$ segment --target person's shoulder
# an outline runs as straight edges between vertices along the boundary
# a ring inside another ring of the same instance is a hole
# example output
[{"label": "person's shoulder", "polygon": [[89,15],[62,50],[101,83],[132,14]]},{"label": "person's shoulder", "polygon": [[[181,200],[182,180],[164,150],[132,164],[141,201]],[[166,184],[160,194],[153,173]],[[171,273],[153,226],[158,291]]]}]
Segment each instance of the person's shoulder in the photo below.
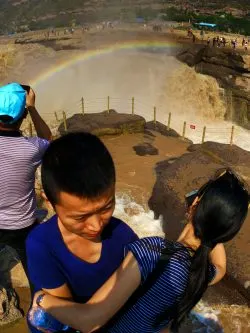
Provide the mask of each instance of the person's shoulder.
[{"label": "person's shoulder", "polygon": [[112,234],[115,237],[119,237],[120,240],[124,239],[126,240],[133,241],[137,239],[138,239],[138,237],[129,225],[123,221],[115,217],[111,217],[111,219],[105,230],[107,236],[108,235]]},{"label": "person's shoulder", "polygon": [[48,220],[47,221],[37,225],[33,229],[29,234],[26,240],[27,245],[28,244],[33,242],[34,241],[42,243],[48,243],[50,239],[53,239],[53,235],[54,233],[55,227],[57,220],[57,216],[55,215]]},{"label": "person's shoulder", "polygon": [[128,250],[133,252],[133,253],[137,252],[141,255],[139,256],[144,256],[150,254],[156,255],[157,257],[161,255],[162,250],[165,246],[165,240],[162,238],[157,236],[153,236],[151,237],[147,237],[139,239],[132,243],[127,245]]},{"label": "person's shoulder", "polygon": [[141,275],[141,282],[143,283],[146,279],[149,274],[153,272],[160,258],[162,251],[164,247],[164,239],[160,237],[146,237],[129,244],[126,247],[126,252],[130,251],[136,259]]},{"label": "person's shoulder", "polygon": [[49,141],[45,139],[40,138],[40,137],[35,136],[33,137],[24,137],[27,142],[34,146],[39,150],[45,151],[48,147],[49,145]]}]

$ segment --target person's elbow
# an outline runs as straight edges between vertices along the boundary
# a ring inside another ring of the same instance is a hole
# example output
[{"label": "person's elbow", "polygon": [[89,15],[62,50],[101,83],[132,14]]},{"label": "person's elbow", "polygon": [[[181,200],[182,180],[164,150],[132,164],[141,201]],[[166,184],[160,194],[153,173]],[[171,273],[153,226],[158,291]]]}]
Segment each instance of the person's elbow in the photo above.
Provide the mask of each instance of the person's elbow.
[{"label": "person's elbow", "polygon": [[49,131],[44,133],[41,133],[37,136],[40,137],[42,139],[44,139],[48,141],[49,142],[51,142],[53,140],[53,136],[50,130]]},{"label": "person's elbow", "polygon": [[[102,312],[97,310],[95,316],[91,315],[92,311],[91,309],[91,305],[90,305],[84,304],[84,310],[82,313],[82,304],[77,304],[77,305],[79,309],[79,313],[77,322],[77,327],[73,327],[78,330],[82,333],[89,333],[94,332],[102,327],[109,321],[110,317],[105,314],[103,309],[102,307]],[[86,305],[90,307],[89,308],[90,312],[88,312],[88,308],[86,308]]]},{"label": "person's elbow", "polygon": [[48,142],[51,142],[53,139],[52,133],[50,133],[50,135],[45,138]]},{"label": "person's elbow", "polygon": [[50,142],[51,140],[52,142],[53,137],[52,133],[49,127],[48,128],[47,130],[44,134],[44,139],[45,139]]},{"label": "person's elbow", "polygon": [[86,325],[86,321],[80,321],[78,326],[77,329],[82,333],[91,333],[96,331],[105,325],[108,321],[109,320],[103,320],[99,319],[98,322],[92,323],[90,323]]},{"label": "person's elbow", "polygon": [[215,285],[217,283],[222,280],[226,273],[226,265],[222,265],[224,266],[216,266],[216,274],[214,278],[209,284],[211,287],[211,285]]}]

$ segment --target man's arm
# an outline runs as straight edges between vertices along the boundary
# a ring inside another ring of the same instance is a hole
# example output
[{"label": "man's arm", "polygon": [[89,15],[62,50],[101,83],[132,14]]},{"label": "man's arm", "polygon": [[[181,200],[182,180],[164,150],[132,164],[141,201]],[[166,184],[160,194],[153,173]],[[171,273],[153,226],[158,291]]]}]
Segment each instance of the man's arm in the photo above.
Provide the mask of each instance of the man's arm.
[{"label": "man's arm", "polygon": [[60,321],[79,330],[83,333],[91,332],[103,326],[108,320],[112,318],[117,311],[122,307],[139,285],[141,280],[141,274],[136,259],[130,251],[119,268],[105,283],[93,296],[87,304],[79,304],[57,298],[50,295],[45,295],[41,303],[42,307],[53,316]]},{"label": "man's arm", "polygon": [[49,141],[52,140],[52,134],[49,127],[48,126],[39,114],[35,106],[35,94],[32,88],[31,87],[29,93],[27,93],[26,98],[26,106],[28,111],[30,115],[36,131],[38,136],[39,137],[45,139]]}]

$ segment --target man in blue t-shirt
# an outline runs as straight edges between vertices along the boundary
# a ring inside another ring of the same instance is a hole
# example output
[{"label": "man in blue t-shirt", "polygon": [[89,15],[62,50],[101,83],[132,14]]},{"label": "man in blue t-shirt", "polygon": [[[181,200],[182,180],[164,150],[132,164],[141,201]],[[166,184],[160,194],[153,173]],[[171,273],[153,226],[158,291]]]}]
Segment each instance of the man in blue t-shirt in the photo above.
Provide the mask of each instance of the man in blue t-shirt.
[{"label": "man in blue t-shirt", "polygon": [[[95,135],[80,132],[67,134],[51,143],[44,156],[42,164],[42,182],[46,200],[52,206],[56,213],[50,220],[36,227],[29,235],[26,242],[29,276],[34,286],[35,291],[42,289],[48,293],[62,298],[73,299],[78,302],[86,302],[112,274],[119,266],[124,257],[124,246],[137,239],[136,234],[122,221],[112,217],[115,205],[115,167],[111,156],[104,144]],[[31,327],[31,332],[39,332],[35,328]]]}]

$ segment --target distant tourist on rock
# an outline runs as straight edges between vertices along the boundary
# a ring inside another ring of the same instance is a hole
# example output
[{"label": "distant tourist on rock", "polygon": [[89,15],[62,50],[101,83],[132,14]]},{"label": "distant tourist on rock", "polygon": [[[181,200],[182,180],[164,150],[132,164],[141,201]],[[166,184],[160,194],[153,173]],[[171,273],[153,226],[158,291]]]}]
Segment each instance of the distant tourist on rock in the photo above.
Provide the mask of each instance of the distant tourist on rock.
[{"label": "distant tourist on rock", "polygon": [[[35,180],[35,172],[40,163],[52,136],[49,128],[39,114],[35,107],[35,92],[28,86],[22,86],[17,83],[11,83],[0,88],[0,149],[1,153],[0,166],[0,172],[1,176],[0,185],[0,246],[8,245],[16,250],[22,262],[24,268],[27,274],[26,256],[25,253],[25,240],[28,234],[34,226],[36,219],[36,198],[34,186]],[[33,122],[38,137],[24,137],[20,131],[20,127],[27,114],[29,114]]]},{"label": "distant tourist on rock", "polygon": [[244,46],[245,51],[248,51],[248,42],[246,40]]},{"label": "distant tourist on rock", "polygon": [[[111,155],[101,140],[92,134],[79,132],[68,134],[52,142],[44,155],[42,166],[42,183],[46,198],[56,213],[50,220],[37,226],[29,235],[26,242],[28,260],[29,276],[36,291],[41,289],[52,295],[84,303],[88,301],[113,273],[119,266],[124,258],[124,247],[129,243],[139,239],[129,226],[120,220],[112,216],[115,206],[115,167]],[[38,332],[34,327],[30,327],[31,332]]]},{"label": "distant tourist on rock", "polygon": [[190,37],[192,37],[193,33],[191,28],[188,28],[187,32],[187,36]]},{"label": "distant tourist on rock", "polygon": [[235,39],[231,41],[232,47],[234,49],[236,49],[237,45],[237,40]]},{"label": "distant tourist on rock", "polygon": [[[140,239],[126,246],[126,256],[120,267],[110,278],[91,298],[86,304],[79,304],[53,296],[45,291],[36,293],[32,309],[29,314],[30,320],[36,325],[48,332],[52,331],[49,321],[52,315],[62,322],[84,333],[95,331],[109,333],[143,333],[147,332],[156,333],[169,328],[171,332],[176,332],[184,319],[201,298],[209,285],[213,285],[222,279],[226,270],[226,257],[223,243],[233,239],[240,230],[247,215],[249,202],[249,195],[243,184],[235,174],[229,169],[217,171],[215,176],[199,189],[186,195],[186,200],[188,208],[187,215],[188,222],[177,241],[173,242],[159,237],[149,237]],[[49,312],[46,324],[37,316],[43,311]],[[90,284],[89,280],[78,279],[79,286]]]},{"label": "distant tourist on rock", "polygon": [[204,38],[204,31],[202,30],[201,29],[200,34],[201,40],[205,39]]}]

